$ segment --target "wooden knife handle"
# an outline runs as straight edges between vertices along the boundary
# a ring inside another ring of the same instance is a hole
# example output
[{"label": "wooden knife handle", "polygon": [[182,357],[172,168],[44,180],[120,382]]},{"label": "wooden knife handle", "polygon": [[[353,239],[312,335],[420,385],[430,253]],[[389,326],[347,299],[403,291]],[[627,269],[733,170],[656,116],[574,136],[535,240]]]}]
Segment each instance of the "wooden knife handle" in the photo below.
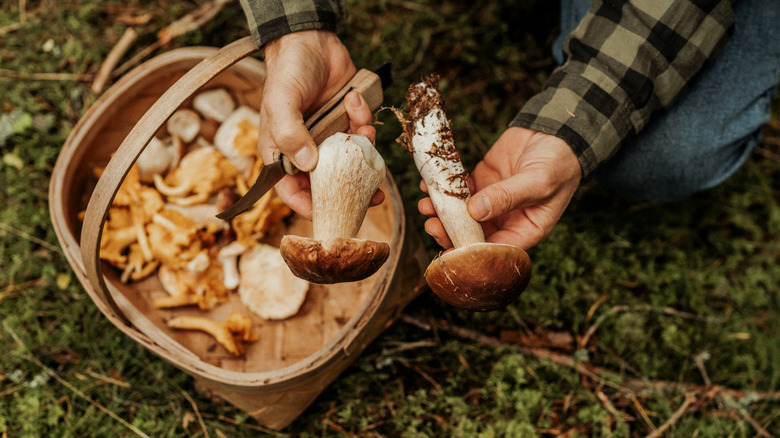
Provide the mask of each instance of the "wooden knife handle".
[{"label": "wooden knife handle", "polygon": [[348,92],[354,90],[359,92],[367,102],[372,111],[376,110],[383,100],[383,92],[380,78],[375,72],[361,68],[340,91],[316,112],[306,120],[305,124],[317,145],[333,134],[347,131],[349,127],[349,120],[344,107],[343,100]]}]

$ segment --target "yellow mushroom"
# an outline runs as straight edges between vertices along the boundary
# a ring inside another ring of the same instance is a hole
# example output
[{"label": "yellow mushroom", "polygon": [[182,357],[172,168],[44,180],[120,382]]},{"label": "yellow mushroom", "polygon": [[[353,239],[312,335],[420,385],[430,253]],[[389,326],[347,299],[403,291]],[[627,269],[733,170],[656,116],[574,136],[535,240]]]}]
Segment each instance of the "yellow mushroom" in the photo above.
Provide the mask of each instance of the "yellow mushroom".
[{"label": "yellow mushroom", "polygon": [[252,331],[252,322],[250,318],[245,315],[235,312],[229,315],[227,319],[220,323],[216,322],[204,317],[192,316],[181,316],[173,318],[167,321],[167,325],[171,328],[185,330],[198,330],[207,333],[216,339],[228,351],[236,356],[242,356],[245,351],[244,342],[253,342],[258,340],[258,336]]},{"label": "yellow mushroom", "polygon": [[154,184],[158,191],[168,197],[168,201],[172,203],[185,206],[197,204],[206,203],[210,197],[221,189],[233,185],[238,174],[238,169],[217,150],[208,146],[191,151],[181,159],[179,166],[168,173],[165,178],[159,175],[154,175]]}]

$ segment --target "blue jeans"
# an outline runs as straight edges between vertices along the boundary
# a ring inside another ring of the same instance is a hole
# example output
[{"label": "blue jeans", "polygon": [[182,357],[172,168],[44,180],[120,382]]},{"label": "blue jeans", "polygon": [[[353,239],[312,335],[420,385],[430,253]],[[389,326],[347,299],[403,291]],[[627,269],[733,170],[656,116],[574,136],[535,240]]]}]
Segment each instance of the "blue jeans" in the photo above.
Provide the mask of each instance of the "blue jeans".
[{"label": "blue jeans", "polygon": [[[623,145],[616,155],[600,165],[593,175],[604,186],[627,195],[655,201],[674,201],[720,184],[741,166],[760,142],[763,127],[770,119],[770,105],[780,78],[780,2],[776,0],[740,0],[735,7],[736,23],[733,36],[714,62],[704,68],[691,85],[669,110],[658,115],[633,139]],[[561,35],[565,36],[572,31],[590,7],[591,0],[561,0]],[[553,46],[553,56],[562,63],[561,36]]]}]

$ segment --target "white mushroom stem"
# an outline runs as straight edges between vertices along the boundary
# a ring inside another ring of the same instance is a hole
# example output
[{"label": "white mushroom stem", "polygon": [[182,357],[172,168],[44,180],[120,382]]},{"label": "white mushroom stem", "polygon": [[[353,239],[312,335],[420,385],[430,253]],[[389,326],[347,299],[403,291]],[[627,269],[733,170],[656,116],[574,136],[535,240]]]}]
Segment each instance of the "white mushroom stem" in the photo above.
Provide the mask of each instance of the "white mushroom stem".
[{"label": "white mushroom stem", "polygon": [[338,238],[355,238],[364,219],[371,199],[384,178],[385,172],[384,161],[369,140],[363,136],[350,134],[338,133],[323,141],[319,148],[319,160],[315,169],[310,172],[313,209],[313,238],[320,241]]},{"label": "white mushroom stem", "polygon": [[222,265],[223,269],[223,283],[226,288],[230,290],[237,288],[240,283],[240,276],[238,266],[238,257],[248,249],[243,245],[235,240],[221,249],[218,254],[218,259]]},{"label": "white mushroom stem", "polygon": [[470,216],[467,210],[467,204],[470,194],[467,182],[467,175],[454,144],[449,122],[440,104],[439,91],[426,81],[413,85],[415,94],[438,103],[432,106],[422,106],[428,112],[424,114],[411,114],[406,133],[405,147],[412,153],[416,165],[427,186],[428,192],[437,214],[453,244],[457,248],[471,244],[484,242],[485,238],[481,225]]}]

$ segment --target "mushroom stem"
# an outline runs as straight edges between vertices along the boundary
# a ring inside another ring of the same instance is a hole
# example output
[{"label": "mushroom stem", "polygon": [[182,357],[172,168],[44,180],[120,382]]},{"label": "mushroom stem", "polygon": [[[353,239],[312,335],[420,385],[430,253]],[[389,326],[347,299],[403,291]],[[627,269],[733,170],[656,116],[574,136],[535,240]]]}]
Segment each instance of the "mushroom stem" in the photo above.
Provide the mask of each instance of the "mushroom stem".
[{"label": "mushroom stem", "polygon": [[412,85],[407,92],[409,115],[397,114],[403,125],[404,131],[398,142],[413,156],[416,165],[426,185],[435,210],[455,248],[446,252],[432,261],[425,273],[426,279],[432,290],[447,303],[464,309],[482,311],[501,309],[516,299],[529,283],[531,266],[529,257],[522,249],[508,245],[485,243],[485,237],[481,225],[468,214],[467,205],[470,194],[467,182],[467,174],[454,143],[450,124],[444,112],[441,93],[438,87],[438,75],[431,75],[419,83]]},{"label": "mushroom stem", "polygon": [[339,133],[331,137],[320,145],[319,150],[320,157],[316,168],[310,172],[312,198],[313,239],[322,241],[337,238],[354,238],[357,234],[366,214],[371,198],[381,183],[384,176],[384,163],[381,157],[369,140],[365,136],[343,134]]},{"label": "mushroom stem", "polygon": [[[467,203],[470,197],[470,193],[467,183],[467,173],[460,160],[459,154],[455,147],[449,122],[442,108],[441,96],[437,88],[428,82],[422,82],[412,86],[410,93],[413,100],[410,104],[410,125],[408,148],[422,177],[426,184],[430,198],[447,233],[456,248],[485,241],[484,233],[480,224],[470,216],[467,210]],[[421,100],[426,100],[428,104],[422,105]]]}]

